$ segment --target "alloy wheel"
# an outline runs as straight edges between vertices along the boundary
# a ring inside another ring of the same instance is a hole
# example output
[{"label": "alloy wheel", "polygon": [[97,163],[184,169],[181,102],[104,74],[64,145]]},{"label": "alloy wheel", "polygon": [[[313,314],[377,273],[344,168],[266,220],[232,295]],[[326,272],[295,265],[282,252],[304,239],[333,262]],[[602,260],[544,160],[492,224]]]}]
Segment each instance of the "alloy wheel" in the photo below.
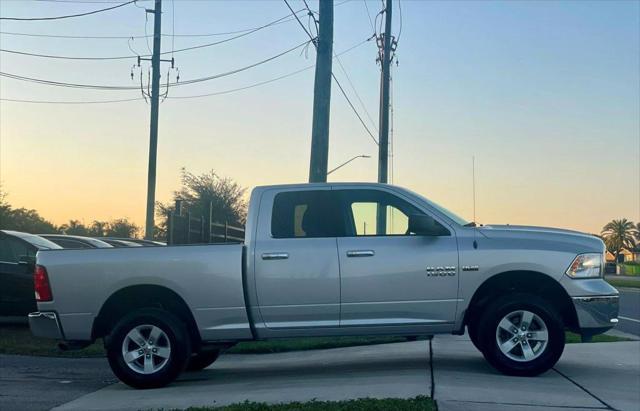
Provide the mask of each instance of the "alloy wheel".
[{"label": "alloy wheel", "polygon": [[137,326],[127,333],[122,344],[122,355],[125,363],[134,371],[140,374],[152,374],[157,372],[167,365],[171,354],[171,343],[166,333],[160,328],[154,325],[145,324]]},{"label": "alloy wheel", "polygon": [[498,324],[496,331],[496,342],[501,352],[510,359],[519,362],[529,362],[541,356],[547,347],[549,340],[549,335],[547,327],[544,321],[541,317],[530,311],[524,310],[518,310],[505,315]]}]

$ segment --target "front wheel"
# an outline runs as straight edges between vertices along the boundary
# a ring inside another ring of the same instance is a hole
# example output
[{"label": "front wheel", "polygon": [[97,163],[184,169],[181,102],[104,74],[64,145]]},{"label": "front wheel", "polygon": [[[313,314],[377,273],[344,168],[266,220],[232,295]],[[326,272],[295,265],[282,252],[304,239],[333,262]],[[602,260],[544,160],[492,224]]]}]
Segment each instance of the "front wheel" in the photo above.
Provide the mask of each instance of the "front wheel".
[{"label": "front wheel", "polygon": [[109,337],[107,347],[107,354],[109,363],[114,374],[124,383],[135,388],[156,388],[164,386],[175,380],[184,369],[191,354],[189,337],[185,326],[180,320],[170,313],[160,309],[150,308],[138,310],[124,317],[117,323]]},{"label": "front wheel", "polygon": [[471,323],[467,325],[467,332],[471,341],[476,349],[481,352],[483,351],[482,347],[479,340],[477,325],[474,324],[477,322],[477,319],[473,319],[473,324]]},{"label": "front wheel", "polygon": [[552,368],[561,356],[565,345],[563,324],[559,315],[550,303],[539,297],[528,294],[514,294],[502,297],[490,304],[480,318],[480,326],[478,332],[478,339],[485,357],[490,364],[501,372],[509,375],[528,376],[534,376],[542,373]]},{"label": "front wheel", "polygon": [[220,350],[212,350],[210,351],[205,351],[199,352],[193,355],[190,359],[187,366],[186,371],[199,371],[204,369],[216,361],[220,354]]}]

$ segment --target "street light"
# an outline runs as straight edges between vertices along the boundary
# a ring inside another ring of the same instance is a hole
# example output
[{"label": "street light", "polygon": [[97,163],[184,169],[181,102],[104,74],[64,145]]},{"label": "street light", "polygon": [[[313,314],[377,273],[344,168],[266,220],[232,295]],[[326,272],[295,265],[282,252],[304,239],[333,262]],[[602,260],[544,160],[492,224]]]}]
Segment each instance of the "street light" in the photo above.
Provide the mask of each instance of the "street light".
[{"label": "street light", "polygon": [[327,176],[337,170],[355,160],[359,158],[370,158],[370,156],[369,155],[365,155],[361,154],[363,155],[357,155],[336,167],[327,172]]}]

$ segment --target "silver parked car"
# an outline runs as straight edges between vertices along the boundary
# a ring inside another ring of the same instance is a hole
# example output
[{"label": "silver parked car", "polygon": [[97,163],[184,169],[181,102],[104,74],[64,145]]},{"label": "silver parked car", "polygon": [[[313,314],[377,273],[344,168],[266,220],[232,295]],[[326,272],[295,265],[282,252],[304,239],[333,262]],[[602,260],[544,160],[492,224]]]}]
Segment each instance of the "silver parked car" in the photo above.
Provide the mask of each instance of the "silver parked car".
[{"label": "silver parked car", "polygon": [[239,341],[316,336],[367,335],[393,335],[410,336],[468,332],[474,344],[494,367],[509,375],[536,375],[551,369],[564,351],[565,328],[582,334],[584,339],[612,328],[618,321],[618,291],[603,280],[605,246],[599,238],[574,231],[536,227],[488,225],[479,227],[411,191],[390,185],[333,183],[255,187],[250,198],[245,244],[232,244],[51,251],[38,252],[35,285],[39,311],[30,315],[30,326],[35,335],[66,340],[77,347],[104,336],[111,370],[125,383],[138,388],[160,387],[174,380],[185,367],[202,368],[213,362],[221,349]]},{"label": "silver parked car", "polygon": [[98,239],[84,236],[60,234],[40,234],[40,236],[49,240],[59,245],[63,248],[68,249],[102,248],[112,248],[113,246],[106,242]]}]

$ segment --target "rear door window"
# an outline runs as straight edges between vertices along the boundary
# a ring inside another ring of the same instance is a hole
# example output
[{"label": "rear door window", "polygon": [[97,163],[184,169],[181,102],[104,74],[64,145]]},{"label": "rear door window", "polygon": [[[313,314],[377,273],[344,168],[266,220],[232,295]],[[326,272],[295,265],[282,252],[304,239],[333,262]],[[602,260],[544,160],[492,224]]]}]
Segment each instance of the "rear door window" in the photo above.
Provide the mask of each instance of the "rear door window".
[{"label": "rear door window", "polygon": [[272,213],[271,230],[273,238],[309,238],[338,237],[344,235],[344,223],[339,211],[334,193],[328,190],[282,192],[275,196]]}]

